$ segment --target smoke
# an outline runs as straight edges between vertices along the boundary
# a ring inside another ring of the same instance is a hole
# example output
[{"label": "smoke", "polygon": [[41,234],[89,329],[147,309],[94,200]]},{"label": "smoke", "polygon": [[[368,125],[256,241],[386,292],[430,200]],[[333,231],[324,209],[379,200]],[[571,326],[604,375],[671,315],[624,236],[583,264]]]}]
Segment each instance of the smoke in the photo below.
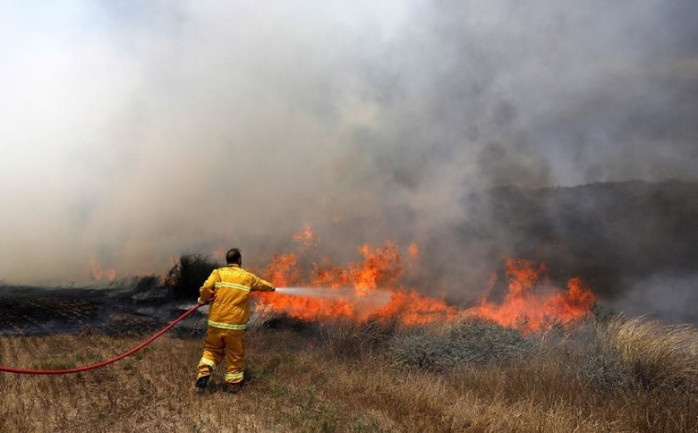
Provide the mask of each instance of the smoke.
[{"label": "smoke", "polygon": [[[242,247],[247,263],[259,264],[283,249],[306,222],[316,227],[329,256],[355,260],[357,244],[394,239],[428,245],[424,275],[432,290],[461,290],[470,296],[482,288],[476,284],[492,263],[477,260],[478,251],[466,249],[471,237],[462,236],[462,224],[471,218],[470,194],[505,185],[533,188],[640,179],[697,181],[698,141],[698,6],[690,0],[542,2],[524,3],[511,0],[343,2],[271,1],[262,6],[245,2],[122,2],[75,0],[34,7],[23,2],[4,2],[0,7],[0,95],[0,134],[3,148],[0,160],[0,238],[0,279],[14,282],[57,283],[88,280],[92,258],[121,274],[166,271],[173,257],[187,251],[207,252],[235,245]],[[487,244],[492,251],[508,240],[505,232]]]},{"label": "smoke", "polygon": [[681,324],[686,323],[698,324],[698,314],[693,306],[698,302],[698,275],[669,275],[657,273],[648,278],[628,282],[630,288],[621,294],[618,298],[613,300],[609,305],[616,311],[621,311],[630,317],[638,315],[647,315],[660,318],[671,323]]}]

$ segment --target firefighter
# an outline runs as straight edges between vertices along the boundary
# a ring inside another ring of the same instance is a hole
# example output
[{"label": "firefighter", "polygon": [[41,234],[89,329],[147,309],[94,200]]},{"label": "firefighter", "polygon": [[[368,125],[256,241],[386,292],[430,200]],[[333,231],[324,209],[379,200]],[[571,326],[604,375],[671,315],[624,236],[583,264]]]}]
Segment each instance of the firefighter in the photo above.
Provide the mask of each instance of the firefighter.
[{"label": "firefighter", "polygon": [[216,366],[225,356],[226,364],[225,379],[227,390],[234,394],[242,386],[245,348],[244,343],[244,335],[249,316],[250,291],[275,291],[275,287],[270,283],[241,268],[242,260],[240,250],[232,247],[226,254],[227,267],[215,269],[201,287],[198,302],[201,306],[211,301],[203,354],[198,366],[198,372],[195,387],[200,392],[205,389]]}]

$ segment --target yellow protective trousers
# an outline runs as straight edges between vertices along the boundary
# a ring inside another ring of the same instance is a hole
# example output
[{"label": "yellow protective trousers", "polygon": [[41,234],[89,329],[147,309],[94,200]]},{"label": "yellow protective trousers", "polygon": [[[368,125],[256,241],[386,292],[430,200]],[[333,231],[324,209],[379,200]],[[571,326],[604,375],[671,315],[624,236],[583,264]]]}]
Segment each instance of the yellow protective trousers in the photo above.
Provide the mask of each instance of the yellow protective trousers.
[{"label": "yellow protective trousers", "polygon": [[226,365],[225,383],[237,383],[243,381],[244,357],[245,352],[244,339],[245,330],[234,330],[218,328],[212,326],[208,326],[204,344],[204,349],[202,357],[198,365],[198,372],[197,379],[201,377],[211,375],[216,366],[220,363],[225,355]]}]

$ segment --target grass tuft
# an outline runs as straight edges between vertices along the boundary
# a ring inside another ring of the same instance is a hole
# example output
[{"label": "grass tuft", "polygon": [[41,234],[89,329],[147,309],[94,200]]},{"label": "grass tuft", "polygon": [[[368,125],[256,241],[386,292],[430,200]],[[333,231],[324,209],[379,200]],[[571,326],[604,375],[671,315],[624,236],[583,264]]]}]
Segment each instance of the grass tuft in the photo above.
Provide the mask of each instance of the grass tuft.
[{"label": "grass tuft", "polygon": [[610,358],[615,358],[620,367],[640,385],[647,389],[660,387],[678,387],[698,391],[698,331],[688,326],[668,326],[655,321],[649,321],[642,317],[627,320],[622,318],[615,318],[598,328],[601,351]]},{"label": "grass tuft", "polygon": [[524,358],[532,353],[535,347],[532,343],[524,338],[518,331],[491,323],[480,321],[467,321],[438,332],[433,332],[426,328],[418,328],[413,332],[396,338],[392,345],[392,355],[398,362],[408,365],[435,371],[446,371],[464,364],[483,364],[491,362],[501,362]]},{"label": "grass tuft", "polygon": [[77,367],[77,360],[75,357],[65,356],[52,359],[45,360],[33,363],[30,365],[29,369],[46,370],[57,370],[72,369]]}]

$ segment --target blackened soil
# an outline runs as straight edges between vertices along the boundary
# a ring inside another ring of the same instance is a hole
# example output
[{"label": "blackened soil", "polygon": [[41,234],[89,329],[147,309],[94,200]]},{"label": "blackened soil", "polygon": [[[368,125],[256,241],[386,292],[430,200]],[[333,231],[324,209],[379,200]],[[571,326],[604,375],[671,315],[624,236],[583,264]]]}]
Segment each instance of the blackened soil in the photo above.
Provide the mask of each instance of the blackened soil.
[{"label": "blackened soil", "polygon": [[[170,301],[161,293],[155,293],[147,296],[123,289],[72,288],[48,289],[33,287],[9,286],[0,286],[0,336],[19,335],[46,335],[58,333],[100,332],[112,335],[134,335],[148,333],[161,329],[193,305],[186,302],[176,304]],[[198,336],[203,332],[202,315],[196,314],[175,327],[171,332],[181,337]]]}]

